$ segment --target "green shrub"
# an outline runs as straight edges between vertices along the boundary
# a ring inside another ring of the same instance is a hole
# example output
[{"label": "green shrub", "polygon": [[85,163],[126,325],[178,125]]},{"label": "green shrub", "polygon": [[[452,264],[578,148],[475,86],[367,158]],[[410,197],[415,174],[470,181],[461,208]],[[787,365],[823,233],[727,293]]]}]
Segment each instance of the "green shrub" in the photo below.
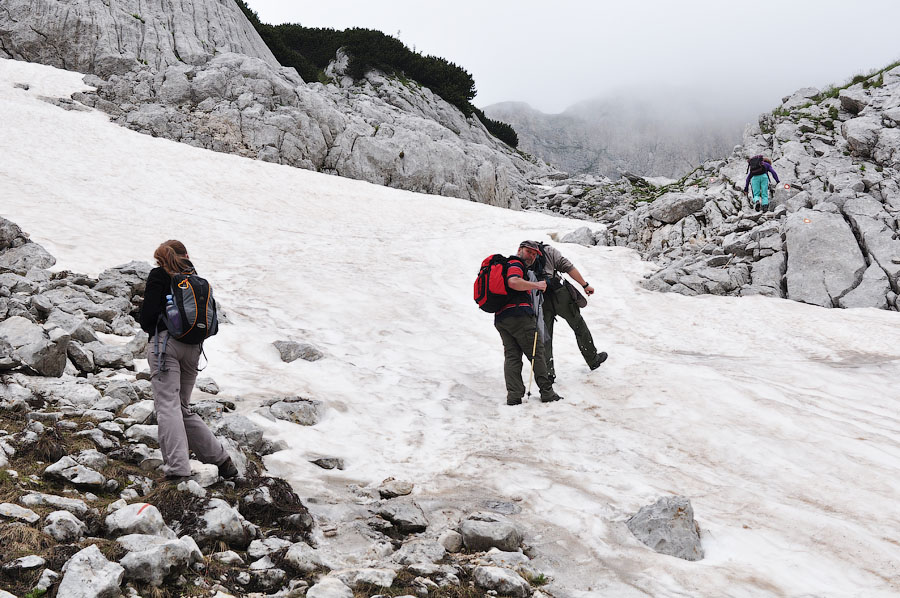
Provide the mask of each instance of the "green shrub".
[{"label": "green shrub", "polygon": [[473,108],[474,113],[492,135],[501,141],[514,148],[518,146],[518,138],[517,134],[512,126],[504,122],[491,119],[484,114],[479,108]]}]

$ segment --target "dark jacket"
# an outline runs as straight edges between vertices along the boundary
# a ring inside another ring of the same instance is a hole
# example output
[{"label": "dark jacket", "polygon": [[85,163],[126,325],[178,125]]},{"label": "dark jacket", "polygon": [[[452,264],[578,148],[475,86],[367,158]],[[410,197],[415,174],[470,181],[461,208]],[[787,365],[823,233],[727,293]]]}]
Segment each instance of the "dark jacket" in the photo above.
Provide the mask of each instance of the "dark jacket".
[{"label": "dark jacket", "polygon": [[152,339],[157,331],[164,331],[167,327],[158,319],[165,309],[166,295],[171,294],[171,277],[161,266],[151,270],[147,279],[143,305],[140,314],[140,326]]}]

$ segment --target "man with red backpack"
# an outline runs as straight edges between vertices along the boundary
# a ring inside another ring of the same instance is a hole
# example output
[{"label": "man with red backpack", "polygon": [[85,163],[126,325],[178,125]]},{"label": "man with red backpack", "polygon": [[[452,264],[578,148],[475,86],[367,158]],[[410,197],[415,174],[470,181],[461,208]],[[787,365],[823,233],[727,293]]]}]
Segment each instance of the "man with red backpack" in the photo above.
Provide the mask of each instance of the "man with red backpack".
[{"label": "man with red backpack", "polygon": [[[492,289],[506,295],[495,312],[494,324],[500,335],[504,349],[504,372],[507,391],[507,405],[520,405],[526,390],[522,378],[523,355],[530,359],[534,377],[540,392],[541,402],[551,402],[563,399],[553,390],[543,352],[543,343],[538,340],[537,318],[533,301],[535,294],[546,290],[546,282],[526,281],[526,273],[539,254],[539,250],[520,246],[516,256],[505,258],[496,255],[486,260],[482,267],[493,266],[495,271],[502,279],[503,289]],[[476,300],[485,311],[491,311],[479,302],[479,281],[476,279]],[[487,292],[482,288],[482,294]]]},{"label": "man with red backpack", "polygon": [[752,186],[752,198],[751,202],[757,211],[767,212],[769,208],[768,185],[769,187],[769,172],[773,175],[776,183],[780,182],[777,174],[771,164],[771,160],[760,155],[756,155],[748,159],[747,177],[745,182],[744,193],[748,193],[748,188]]}]

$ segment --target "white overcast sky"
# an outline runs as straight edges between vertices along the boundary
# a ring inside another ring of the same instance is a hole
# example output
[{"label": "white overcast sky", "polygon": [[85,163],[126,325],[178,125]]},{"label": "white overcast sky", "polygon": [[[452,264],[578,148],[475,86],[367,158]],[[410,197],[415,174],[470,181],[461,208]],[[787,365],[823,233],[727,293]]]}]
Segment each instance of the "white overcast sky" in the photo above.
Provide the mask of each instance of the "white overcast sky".
[{"label": "white overcast sky", "polygon": [[313,27],[362,27],[376,29],[394,36],[419,52],[441,56],[465,68],[473,75],[478,92],[474,103],[481,107],[501,101],[524,101],[545,112],[559,112],[576,102],[628,88],[686,88],[700,96],[765,110],[777,106],[781,97],[801,87],[841,82],[858,73],[882,67],[900,57],[900,0],[798,0],[735,2],[728,0],[636,0],[619,2],[560,0],[496,0],[441,2],[401,0],[378,2],[359,0],[305,1],[288,0],[246,0],[264,22],[275,24],[291,22]]}]

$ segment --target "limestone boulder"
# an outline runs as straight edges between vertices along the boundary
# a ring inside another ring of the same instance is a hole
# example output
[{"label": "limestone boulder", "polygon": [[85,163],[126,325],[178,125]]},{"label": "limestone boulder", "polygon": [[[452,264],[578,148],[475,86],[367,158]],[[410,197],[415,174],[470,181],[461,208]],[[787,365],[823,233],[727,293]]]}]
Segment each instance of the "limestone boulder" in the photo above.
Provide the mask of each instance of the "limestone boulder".
[{"label": "limestone boulder", "polygon": [[196,541],[201,544],[221,541],[236,547],[246,547],[258,534],[258,529],[250,523],[246,521],[240,513],[223,500],[214,498],[209,501],[204,512],[201,516],[201,526],[198,532],[193,535]]},{"label": "limestone boulder", "polygon": [[667,193],[652,203],[650,209],[650,216],[664,223],[672,224],[691,214],[695,213],[701,210],[706,202],[706,198],[701,195],[696,195],[681,193]]},{"label": "limestone boulder", "polygon": [[62,497],[54,495],[34,492],[23,496],[19,500],[20,503],[28,507],[50,507],[61,510],[67,511],[78,517],[84,517],[88,512],[88,506],[83,500],[74,498]]},{"label": "limestone boulder", "polygon": [[262,428],[243,415],[225,415],[214,422],[210,427],[214,434],[223,436],[229,438],[249,450],[258,451],[261,447],[263,443],[263,432]]},{"label": "limestone boulder", "polygon": [[281,340],[273,342],[273,344],[279,352],[282,361],[289,363],[301,358],[306,361],[316,361],[324,357],[323,353],[313,345],[306,343],[301,343],[294,341],[286,341]]},{"label": "limestone boulder", "polygon": [[269,406],[269,411],[273,417],[305,426],[311,426],[317,424],[321,419],[324,414],[325,408],[324,403],[321,401],[294,396],[296,397],[287,397]]},{"label": "limestone boulder", "polygon": [[643,507],[625,523],[638,540],[657,552],[691,561],[701,560],[704,556],[700,538],[700,529],[694,518],[693,510],[689,498],[677,496],[660,497],[654,504]]},{"label": "limestone boulder", "polygon": [[55,463],[47,467],[44,471],[43,476],[49,479],[53,479],[61,481],[65,481],[84,488],[99,489],[103,488],[106,483],[106,479],[103,475],[92,469],[82,465],[72,458],[68,456],[64,456]]},{"label": "limestone boulder", "polygon": [[871,157],[877,143],[879,134],[882,128],[881,120],[874,117],[860,117],[849,120],[842,124],[841,131],[851,150],[858,155],[865,158]]},{"label": "limestone boulder", "polygon": [[75,543],[81,540],[87,533],[88,529],[86,525],[71,513],[68,511],[55,511],[46,516],[43,531],[61,543]]},{"label": "limestone boulder", "polygon": [[56,594],[68,598],[114,598],[120,594],[120,588],[124,575],[124,568],[118,564],[107,560],[96,545],[91,545],[75,554],[66,564],[63,569],[63,577]]},{"label": "limestone boulder", "polygon": [[325,562],[319,551],[313,548],[304,542],[298,542],[289,547],[284,556],[284,560],[294,569],[301,573],[311,573],[319,569],[326,568]]},{"label": "limestone boulder", "polygon": [[55,258],[46,251],[40,244],[29,242],[20,246],[9,248],[4,251],[0,252],[0,268],[4,268],[16,271],[26,271],[34,268],[43,269],[47,269],[53,266],[56,262]]},{"label": "limestone boulder", "polygon": [[873,263],[866,269],[860,282],[857,286],[838,299],[838,306],[844,308],[863,308],[867,307],[881,309],[888,308],[887,294],[891,292],[887,274],[877,263]]},{"label": "limestone boulder", "polygon": [[174,533],[167,525],[158,509],[153,505],[146,503],[133,503],[117,510],[106,517],[104,525],[111,536],[138,534],[159,536],[163,538],[172,539],[176,537]]},{"label": "limestone boulder", "polygon": [[786,272],[787,298],[824,307],[835,307],[839,299],[858,285],[867,267],[865,261],[851,229],[840,214],[806,209],[802,209],[786,217],[785,232],[788,258]]},{"label": "limestone boulder", "polygon": [[839,92],[838,98],[843,109],[853,114],[857,114],[863,110],[870,102],[870,98],[864,90],[860,89],[844,89]]},{"label": "limestone boulder", "polygon": [[428,525],[427,519],[421,508],[413,501],[392,500],[387,502],[377,510],[378,515],[391,522],[396,529],[402,533],[415,533],[425,531]]},{"label": "limestone boulder", "polygon": [[325,576],[308,589],[306,594],[307,598],[353,598],[353,591],[343,582],[339,578],[330,576]]},{"label": "limestone boulder", "polygon": [[463,538],[463,542],[466,548],[471,551],[484,551],[494,548],[504,551],[514,551],[518,549],[523,539],[522,533],[514,523],[501,515],[485,512],[472,514],[461,523],[459,531]]},{"label": "limestone boulder", "polygon": [[53,328],[50,334],[40,326],[21,316],[13,316],[0,322],[0,339],[6,341],[12,349],[17,360],[31,373],[40,376],[58,377],[62,375],[66,366],[66,351],[70,336],[59,328]]},{"label": "limestone boulder", "polygon": [[492,591],[501,596],[512,596],[518,598],[526,598],[531,595],[532,591],[531,587],[528,582],[517,573],[509,569],[499,567],[479,566],[474,569],[473,576],[476,585],[481,588]]},{"label": "limestone boulder", "polygon": [[129,552],[118,561],[124,569],[126,579],[133,579],[157,587],[186,569],[192,561],[192,547],[179,539],[165,538],[156,535],[136,534],[130,534],[117,538],[117,543]]}]

